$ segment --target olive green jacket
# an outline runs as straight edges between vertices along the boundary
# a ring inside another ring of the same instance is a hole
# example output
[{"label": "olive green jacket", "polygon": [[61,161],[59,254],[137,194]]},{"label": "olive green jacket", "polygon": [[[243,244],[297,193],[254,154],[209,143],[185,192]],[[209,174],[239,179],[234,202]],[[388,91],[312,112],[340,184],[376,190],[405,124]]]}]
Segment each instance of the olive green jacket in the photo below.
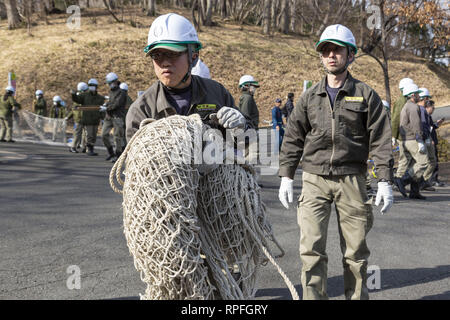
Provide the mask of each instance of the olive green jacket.
[{"label": "olive green jacket", "polygon": [[400,116],[402,109],[406,102],[406,98],[402,95],[395,101],[391,112],[391,117],[392,137],[393,137],[397,139],[400,139],[399,129],[400,123]]},{"label": "olive green jacket", "polygon": [[259,123],[259,111],[253,96],[249,92],[245,91],[244,91],[241,96],[239,100],[239,105],[238,107],[242,114],[249,118],[253,127],[258,129]]},{"label": "olive green jacket", "polygon": [[127,91],[123,90],[119,88],[117,88],[113,90],[110,90],[109,96],[109,100],[106,104],[107,110],[106,109],[107,116],[113,117],[116,118],[125,118],[126,113],[125,109],[127,102]]},{"label": "olive green jacket", "polygon": [[50,109],[50,118],[55,118],[62,119],[66,117],[66,113],[67,113],[66,109],[62,105],[58,103],[56,106],[54,104]]},{"label": "olive green jacket", "polygon": [[[148,118],[156,119],[156,120],[177,114],[175,108],[171,106],[166,97],[164,92],[162,83],[157,81],[139,97],[135,101],[130,107],[126,117],[126,135],[128,142],[134,134],[139,128],[141,121]],[[218,110],[224,106],[235,108],[233,98],[226,88],[216,81],[192,75],[192,87],[191,106],[188,112],[188,116],[197,112],[204,119],[212,113],[217,113]]]},{"label": "olive green jacket", "polygon": [[99,107],[97,109],[86,111],[83,110],[81,113],[81,118],[80,123],[84,125],[99,125],[101,116],[99,110],[100,106],[104,104],[105,100],[105,96],[99,95],[97,92],[87,91],[79,94],[73,93],[72,96],[72,100],[76,103],[83,105],[81,106]]},{"label": "olive green jacket", "polygon": [[13,117],[12,116],[13,112],[17,110],[21,109],[21,105],[15,100],[13,96],[8,96],[5,101],[4,99],[4,95],[0,96],[0,117],[5,118]]},{"label": "olive green jacket", "polygon": [[380,97],[371,87],[349,75],[337,95],[332,109],[326,89],[326,77],[302,94],[288,120],[279,159],[279,175],[293,178],[298,165],[301,159],[302,169],[306,172],[318,175],[334,175],[365,174],[367,170],[367,163],[369,152],[376,165],[378,178],[392,180],[393,176],[393,158],[391,146],[391,129],[389,117]]},{"label": "olive green jacket", "polygon": [[34,101],[33,107],[34,109],[34,113],[38,115],[46,117],[47,115],[47,104],[45,99],[43,98],[39,98],[35,100]]}]

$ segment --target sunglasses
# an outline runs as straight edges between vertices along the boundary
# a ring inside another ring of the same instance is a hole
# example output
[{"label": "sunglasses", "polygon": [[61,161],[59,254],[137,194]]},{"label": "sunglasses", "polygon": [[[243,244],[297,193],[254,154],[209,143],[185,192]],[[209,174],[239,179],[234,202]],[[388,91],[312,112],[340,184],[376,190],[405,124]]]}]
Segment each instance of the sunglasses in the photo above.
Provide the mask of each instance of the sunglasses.
[{"label": "sunglasses", "polygon": [[180,57],[181,56],[187,52],[185,51],[181,52],[169,51],[163,51],[165,52],[157,51],[153,51],[155,52],[150,52],[149,55],[153,61],[160,62],[165,60],[166,59],[173,61]]}]

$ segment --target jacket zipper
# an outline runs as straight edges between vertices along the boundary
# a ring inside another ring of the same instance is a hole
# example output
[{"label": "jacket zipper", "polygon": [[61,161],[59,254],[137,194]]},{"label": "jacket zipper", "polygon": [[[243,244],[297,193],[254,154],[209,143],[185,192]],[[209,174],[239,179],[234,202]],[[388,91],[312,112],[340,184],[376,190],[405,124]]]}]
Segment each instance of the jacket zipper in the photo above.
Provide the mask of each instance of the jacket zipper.
[{"label": "jacket zipper", "polygon": [[[332,119],[331,119],[332,139],[332,153],[330,159],[330,169],[329,171],[332,176],[333,166],[332,161],[334,156],[335,150],[335,116],[334,109],[332,108],[328,94],[327,92],[327,98],[331,113]],[[340,92],[338,92],[334,100],[334,106],[336,106],[336,98],[338,97],[339,93]]]}]

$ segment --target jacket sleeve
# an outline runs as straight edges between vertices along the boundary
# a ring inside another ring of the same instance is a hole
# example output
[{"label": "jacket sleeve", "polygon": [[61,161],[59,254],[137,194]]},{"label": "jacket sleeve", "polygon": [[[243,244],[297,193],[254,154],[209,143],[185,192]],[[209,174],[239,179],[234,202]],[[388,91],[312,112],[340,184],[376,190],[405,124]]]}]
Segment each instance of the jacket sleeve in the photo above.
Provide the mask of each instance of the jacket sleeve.
[{"label": "jacket sleeve", "polygon": [[71,94],[72,98],[72,101],[78,104],[83,105],[84,103],[84,96],[83,94],[73,93]]},{"label": "jacket sleeve", "polygon": [[279,177],[288,177],[293,179],[300,160],[303,154],[305,138],[307,134],[311,129],[307,114],[307,95],[302,95],[293,111],[289,117],[286,127],[280,154],[279,159]]},{"label": "jacket sleeve", "polygon": [[394,163],[391,144],[392,131],[389,116],[387,111],[384,107],[381,99],[376,92],[372,92],[372,93],[368,100],[368,114],[367,125],[369,137],[369,151],[375,163],[377,170],[377,175],[379,179],[393,180],[393,165]]},{"label": "jacket sleeve", "polygon": [[152,118],[152,116],[147,114],[146,109],[146,104],[144,99],[137,99],[130,107],[126,115],[125,121],[126,125],[126,138],[128,143],[135,133],[139,130],[140,124],[144,119]]}]

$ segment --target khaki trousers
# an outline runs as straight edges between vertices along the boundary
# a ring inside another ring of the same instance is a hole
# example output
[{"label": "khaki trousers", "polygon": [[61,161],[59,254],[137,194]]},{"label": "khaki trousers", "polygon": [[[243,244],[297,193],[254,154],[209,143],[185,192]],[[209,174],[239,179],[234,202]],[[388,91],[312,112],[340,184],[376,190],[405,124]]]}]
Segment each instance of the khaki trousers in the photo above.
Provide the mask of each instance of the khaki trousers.
[{"label": "khaki trousers", "polygon": [[366,237],[373,224],[373,218],[371,202],[368,198],[366,190],[366,174],[335,176],[321,176],[303,172],[303,188],[299,199],[298,214],[298,222],[300,229],[300,255],[302,263],[301,279],[303,290],[303,299],[309,300],[314,299],[328,299],[327,290],[327,266],[328,258],[326,252],[326,246],[328,225],[331,214],[331,206],[334,201],[337,215],[341,251],[343,255],[344,279],[344,286],[346,299],[368,299],[367,278],[367,268],[370,252],[366,243]]},{"label": "khaki trousers", "polygon": [[125,145],[124,140],[125,135],[124,132],[124,122],[123,118],[117,117],[110,117],[112,118],[105,119],[103,123],[102,130],[102,139],[105,146],[108,149],[113,147],[111,143],[110,136],[110,131],[114,128],[113,140],[114,138],[115,150],[117,152],[122,151],[122,149]]},{"label": "khaki trousers", "polygon": [[4,139],[8,141],[12,139],[13,119],[12,115],[8,117],[0,117],[0,140],[2,140]]},{"label": "khaki trousers", "polygon": [[401,178],[406,172],[408,170],[410,175],[415,181],[419,181],[423,176],[425,171],[430,164],[427,154],[423,154],[418,151],[419,150],[418,141],[414,140],[401,141],[399,146],[400,150],[400,154],[398,166],[395,176]]},{"label": "khaki trousers", "polygon": [[81,146],[84,149],[86,147],[86,143],[87,137],[86,130],[85,126],[79,123],[76,123],[76,127],[75,129],[72,147],[76,149]]}]

